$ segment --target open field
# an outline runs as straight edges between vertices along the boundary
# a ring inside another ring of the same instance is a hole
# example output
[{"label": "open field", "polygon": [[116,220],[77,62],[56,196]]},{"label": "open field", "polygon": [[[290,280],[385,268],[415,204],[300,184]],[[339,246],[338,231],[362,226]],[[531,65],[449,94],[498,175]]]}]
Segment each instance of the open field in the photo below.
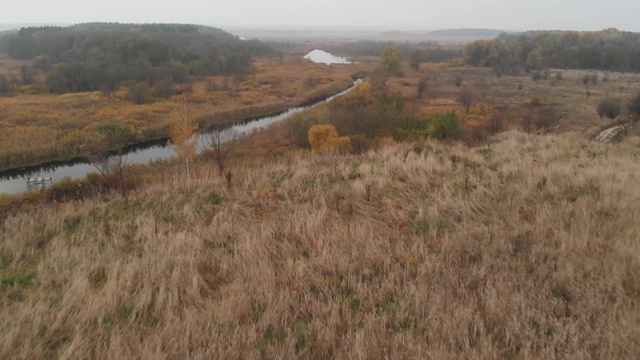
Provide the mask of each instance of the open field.
[{"label": "open field", "polygon": [[480,359],[631,358],[640,352],[640,290],[639,203],[640,150],[632,140],[612,145],[598,144],[568,134],[539,136],[510,132],[498,135],[489,147],[473,148],[428,141],[401,144],[387,143],[361,156],[297,152],[275,158],[234,163],[231,189],[212,165],[198,164],[195,179],[187,182],[183,166],[165,166],[126,201],[118,197],[63,203],[37,202],[33,210],[9,216],[0,226],[0,358],[303,358],[307,359],[386,358]]},{"label": "open field", "polygon": [[[41,94],[0,97],[0,169],[22,166],[85,155],[87,151],[95,147],[100,133],[95,129],[106,123],[118,123],[129,130],[133,142],[168,137],[168,126],[172,113],[181,106],[184,96],[175,96],[165,100],[157,99],[148,104],[134,105],[128,101],[126,89],[107,95],[100,93],[82,93],[61,95]],[[329,66],[308,62],[296,57],[287,57],[282,65],[278,59],[259,59],[255,61],[253,72],[240,81],[233,78],[213,77],[205,81],[196,82],[186,96],[196,120],[203,126],[228,123],[242,119],[275,113],[337,92],[350,86],[352,82],[351,75],[359,69],[366,69],[366,65]]]},{"label": "open field", "polygon": [[[526,108],[525,103],[532,98],[544,98],[545,107],[552,109],[558,121],[558,131],[575,133],[584,138],[591,138],[605,127],[613,125],[611,120],[599,118],[596,112],[598,102],[605,97],[618,97],[625,100],[640,92],[640,74],[632,73],[619,73],[583,70],[565,70],[561,69],[551,70],[547,80],[533,81],[532,75],[524,73],[516,76],[503,75],[500,79],[489,68],[452,67],[436,64],[423,64],[420,73],[407,70],[403,77],[391,77],[386,81],[392,89],[401,91],[406,97],[415,97],[417,84],[421,76],[425,76],[429,79],[423,100],[418,100],[418,108],[425,112],[434,111],[429,109],[432,105],[445,109],[454,109],[462,114],[465,110],[459,103],[452,107],[447,104],[455,104],[461,89],[466,85],[472,87],[476,94],[475,102],[483,102],[490,106],[501,105],[510,105]],[[600,80],[595,84],[584,85],[583,76],[597,74]],[[458,88],[455,83],[458,76],[463,82]],[[514,123],[519,123],[517,116],[507,121]],[[557,73],[561,73],[561,80],[556,79]],[[604,82],[605,73],[608,79]]]}]

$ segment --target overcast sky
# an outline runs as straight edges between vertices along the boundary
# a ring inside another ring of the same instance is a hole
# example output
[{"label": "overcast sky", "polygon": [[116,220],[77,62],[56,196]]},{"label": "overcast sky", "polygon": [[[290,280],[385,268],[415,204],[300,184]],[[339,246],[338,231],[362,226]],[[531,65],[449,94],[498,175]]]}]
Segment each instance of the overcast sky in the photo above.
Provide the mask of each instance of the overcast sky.
[{"label": "overcast sky", "polygon": [[489,28],[507,30],[535,30],[546,29],[599,30],[610,26],[623,30],[640,32],[640,0],[482,0],[321,0],[175,0],[171,1],[161,0],[2,0],[0,7],[0,24],[37,23],[128,22],[142,23],[155,22],[189,23],[219,26],[229,25],[270,26],[359,27],[386,29]]}]

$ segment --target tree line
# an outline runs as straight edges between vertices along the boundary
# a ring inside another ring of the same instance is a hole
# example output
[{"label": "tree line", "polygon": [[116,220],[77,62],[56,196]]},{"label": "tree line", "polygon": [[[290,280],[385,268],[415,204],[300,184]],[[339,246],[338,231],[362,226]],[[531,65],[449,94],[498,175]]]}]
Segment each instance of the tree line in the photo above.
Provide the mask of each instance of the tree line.
[{"label": "tree line", "polygon": [[584,69],[597,69],[617,71],[640,71],[640,34],[610,28],[594,32],[580,31],[534,31],[516,34],[503,33],[495,39],[489,40],[479,40],[466,45],[464,52],[464,59],[467,64],[475,66],[488,66],[500,71],[516,71],[520,69],[529,70],[549,68]]},{"label": "tree line", "polygon": [[130,24],[91,23],[64,27],[47,26],[22,28],[17,34],[10,34],[0,38],[0,51],[17,60],[32,60],[32,68],[24,69],[20,82],[27,85],[33,80],[33,73],[46,72],[46,84],[49,91],[56,93],[103,90],[107,91],[116,89],[122,82],[146,83],[154,87],[156,83],[167,84],[181,84],[190,81],[191,77],[214,75],[236,75],[245,72],[254,56],[272,54],[272,49],[257,41],[244,41],[222,30],[204,26],[169,24]]},{"label": "tree line", "polygon": [[464,50],[460,47],[445,47],[441,46],[436,42],[421,42],[417,43],[384,41],[360,40],[362,41],[342,44],[336,47],[334,51],[343,54],[354,56],[381,56],[386,49],[391,48],[395,48],[398,54],[405,59],[419,57],[420,62],[445,62],[462,56]]}]

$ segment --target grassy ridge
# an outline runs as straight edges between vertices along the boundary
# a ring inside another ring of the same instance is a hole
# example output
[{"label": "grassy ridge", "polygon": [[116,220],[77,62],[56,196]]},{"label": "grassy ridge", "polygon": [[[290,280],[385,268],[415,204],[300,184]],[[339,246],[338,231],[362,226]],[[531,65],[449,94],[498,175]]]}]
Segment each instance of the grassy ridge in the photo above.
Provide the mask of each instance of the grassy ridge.
[{"label": "grassy ridge", "polygon": [[129,199],[96,200],[46,205],[5,219],[0,236],[0,358],[88,357],[97,358],[426,358],[629,358],[639,352],[640,254],[638,246],[640,203],[638,148],[633,144],[598,145],[568,136],[534,136],[511,132],[498,135],[491,147],[475,148],[430,142],[385,145],[362,156],[298,153],[274,160],[234,165],[232,189],[209,166],[201,165],[193,182],[185,181],[182,168],[166,170]]}]

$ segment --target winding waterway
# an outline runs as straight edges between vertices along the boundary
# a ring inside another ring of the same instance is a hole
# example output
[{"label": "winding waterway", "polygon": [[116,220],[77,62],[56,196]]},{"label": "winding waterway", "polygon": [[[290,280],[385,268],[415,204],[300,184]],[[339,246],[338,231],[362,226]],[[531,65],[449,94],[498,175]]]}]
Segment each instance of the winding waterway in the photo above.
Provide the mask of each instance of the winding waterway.
[{"label": "winding waterway", "polygon": [[[0,174],[0,193],[17,193],[27,190],[27,178],[43,178],[50,177],[54,183],[66,177],[73,179],[84,178],[89,172],[97,172],[97,168],[80,159],[75,161],[31,167],[17,170],[9,171],[4,174]],[[125,151],[124,160],[125,164],[145,164],[154,161],[174,158],[178,155],[172,148],[165,146],[165,141],[159,140],[140,144]],[[228,129],[240,135],[248,133],[256,129],[265,128],[272,124],[286,119],[299,112],[323,102],[329,102],[353,89],[355,85],[350,88],[311,105],[291,108],[279,114],[236,123]],[[205,141],[207,134],[200,134],[199,139],[200,149]]]}]

